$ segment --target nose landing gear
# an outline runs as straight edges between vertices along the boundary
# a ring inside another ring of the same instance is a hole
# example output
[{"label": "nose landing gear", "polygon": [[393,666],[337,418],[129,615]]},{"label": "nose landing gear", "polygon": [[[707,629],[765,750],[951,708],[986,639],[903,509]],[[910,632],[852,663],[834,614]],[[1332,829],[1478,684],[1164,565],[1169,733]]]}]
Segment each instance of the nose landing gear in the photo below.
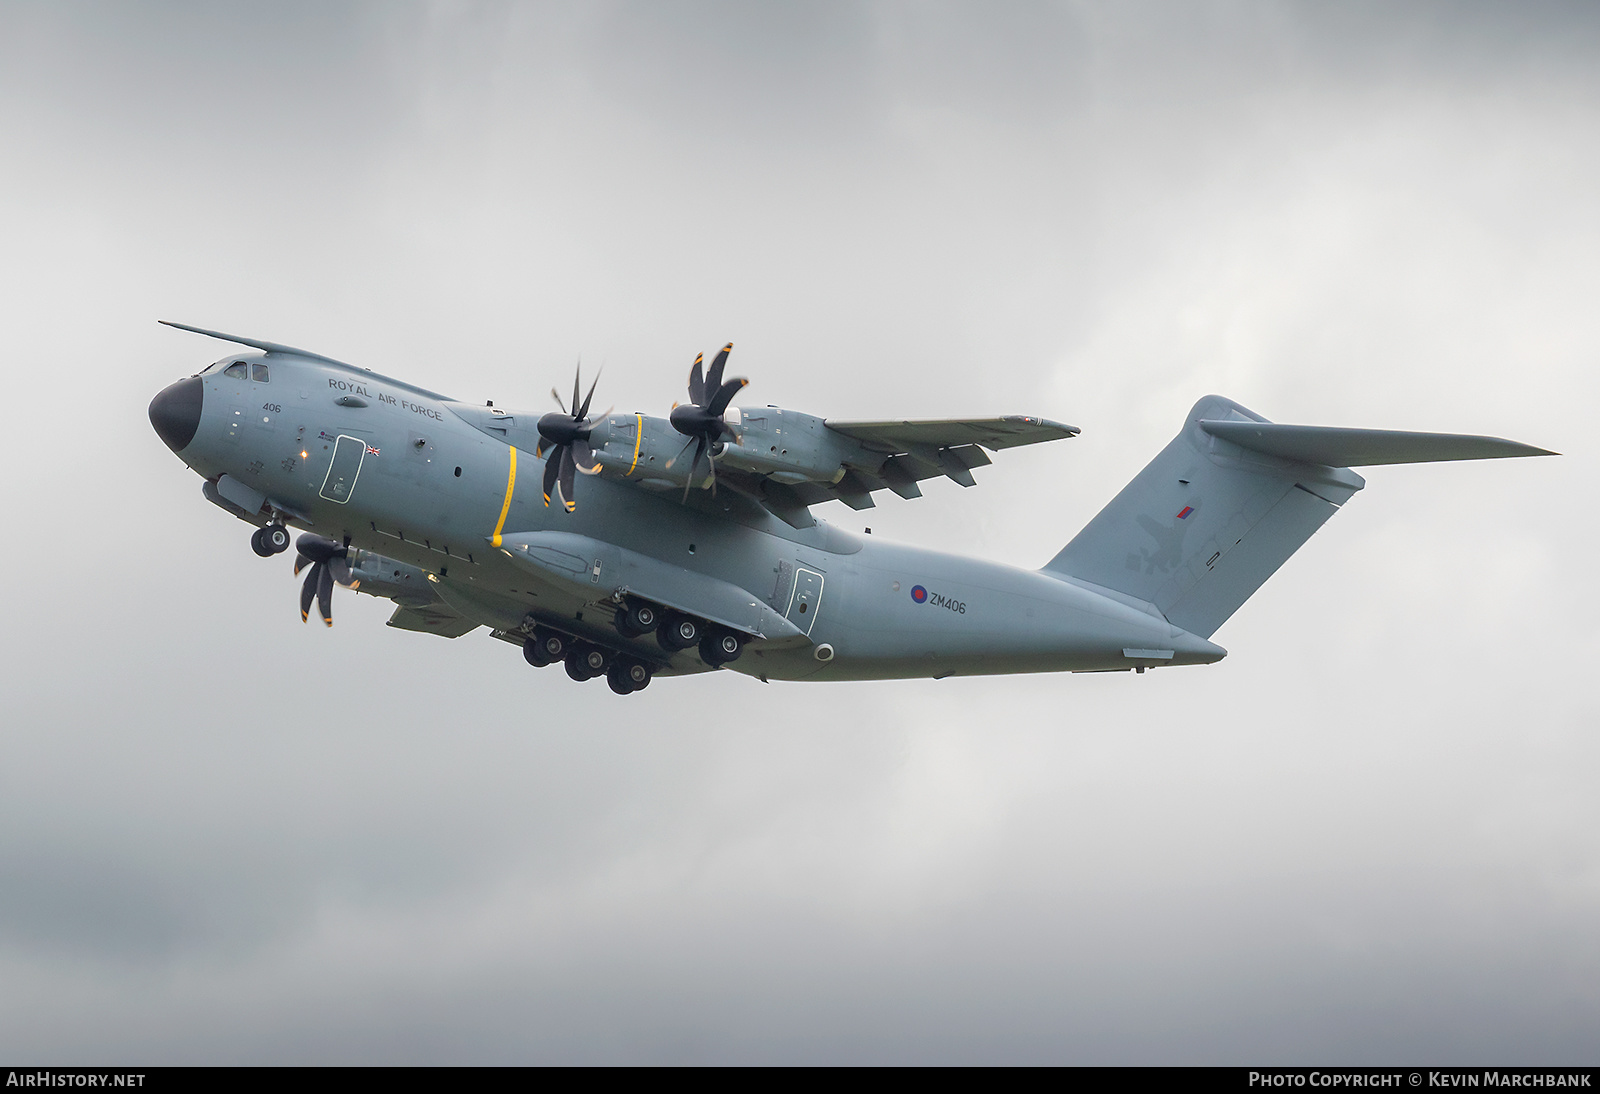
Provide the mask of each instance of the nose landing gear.
[{"label": "nose landing gear", "polygon": [[290,543],[290,536],[283,524],[273,523],[256,530],[250,540],[252,549],[259,557],[271,557],[286,551]]}]

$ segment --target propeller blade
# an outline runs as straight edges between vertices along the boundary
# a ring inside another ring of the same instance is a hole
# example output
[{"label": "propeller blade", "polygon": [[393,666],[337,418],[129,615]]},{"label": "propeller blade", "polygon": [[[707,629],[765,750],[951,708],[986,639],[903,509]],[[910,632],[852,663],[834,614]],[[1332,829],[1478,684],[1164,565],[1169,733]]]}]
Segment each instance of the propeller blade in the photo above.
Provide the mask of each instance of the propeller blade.
[{"label": "propeller blade", "polygon": [[582,414],[578,410],[578,402],[580,394],[581,374],[581,358],[575,372],[574,387],[572,401],[572,412],[575,418],[581,418]]},{"label": "propeller blade", "polygon": [[298,553],[294,564],[293,573],[297,577],[304,567],[309,566],[314,564],[312,559],[308,558],[303,554]]},{"label": "propeller blade", "polygon": [[683,502],[686,503],[690,488],[693,484],[695,473],[698,468],[699,460],[705,452],[707,447],[707,440],[703,435],[695,438],[697,444],[694,460],[689,470],[686,480]]},{"label": "propeller blade", "polygon": [[685,443],[682,449],[671,459],[665,465],[666,469],[670,470],[688,449],[693,442],[695,438],[691,437]]},{"label": "propeller blade", "polygon": [[331,569],[326,564],[318,567],[319,579],[317,587],[317,598],[321,615],[326,626],[332,627],[331,604],[331,598],[333,586],[333,577]]},{"label": "propeller blade", "polygon": [[580,409],[574,411],[574,417],[581,420],[587,417],[592,398],[598,383],[600,372],[597,372],[588,394],[584,399]]},{"label": "propeller blade", "polygon": [[301,593],[300,604],[303,623],[307,621],[311,604],[315,596],[317,583],[321,567],[320,563],[312,563],[311,567],[303,584]]},{"label": "propeller blade", "polygon": [[555,388],[553,386],[550,392],[553,398],[564,413],[567,412],[567,408],[561,397]]},{"label": "propeller blade", "polygon": [[574,474],[575,466],[571,445],[563,446],[559,466],[558,487],[564,507],[569,513],[575,510]]},{"label": "propeller blade", "polygon": [[558,446],[552,449],[546,459],[543,477],[543,497],[545,507],[549,507],[559,470],[559,457],[564,449]]},{"label": "propeller blade", "polygon": [[[705,390],[708,395],[714,396],[718,391],[721,385],[726,363],[732,348],[731,341],[719,351],[707,376]],[[703,402],[697,398],[696,402]]]},{"label": "propeller blade", "polygon": [[353,572],[346,558],[337,557],[329,561],[328,566],[333,575],[334,581],[343,586],[354,588],[360,583],[354,578]]},{"label": "propeller blade", "polygon": [[585,438],[578,438],[573,441],[571,448],[577,471],[587,475],[595,475],[600,473],[601,469],[595,459],[593,449]]},{"label": "propeller blade", "polygon": [[732,398],[748,384],[748,379],[738,378],[726,382],[716,392],[707,408],[708,412],[712,415],[720,417],[726,410]]},{"label": "propeller blade", "polygon": [[697,354],[689,379],[688,389],[691,403],[699,405],[703,402],[705,385],[702,370],[703,354]]}]

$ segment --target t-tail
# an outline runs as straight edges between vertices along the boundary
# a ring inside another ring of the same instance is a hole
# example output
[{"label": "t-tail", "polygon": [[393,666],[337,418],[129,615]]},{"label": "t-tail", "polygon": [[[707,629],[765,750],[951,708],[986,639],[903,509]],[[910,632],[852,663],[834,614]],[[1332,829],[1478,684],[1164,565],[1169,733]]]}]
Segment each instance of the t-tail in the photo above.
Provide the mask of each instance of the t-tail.
[{"label": "t-tail", "polygon": [[1152,603],[1173,625],[1207,639],[1366,482],[1351,466],[1496,458],[1556,454],[1540,448],[1492,437],[1275,424],[1221,396],[1207,396],[1194,405],[1181,432],[1042,570]]}]

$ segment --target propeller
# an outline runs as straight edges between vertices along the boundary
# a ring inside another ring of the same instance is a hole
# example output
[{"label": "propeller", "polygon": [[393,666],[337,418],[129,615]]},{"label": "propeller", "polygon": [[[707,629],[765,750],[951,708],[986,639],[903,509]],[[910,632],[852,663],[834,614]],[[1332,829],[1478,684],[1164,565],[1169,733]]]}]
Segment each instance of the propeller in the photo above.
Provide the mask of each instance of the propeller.
[{"label": "propeller", "polygon": [[[589,442],[589,437],[594,424],[587,415],[598,380],[598,372],[587,395],[579,402],[581,387],[581,362],[575,378],[570,412],[557,391],[552,387],[551,394],[562,411],[544,414],[536,425],[541,439],[535,455],[543,457],[548,449],[543,480],[544,506],[549,507],[553,493],[559,497],[567,512],[575,510],[574,473],[597,474],[600,470]],[[609,411],[596,417],[605,418]]]},{"label": "propeller", "polygon": [[[718,352],[708,373],[702,373],[703,354],[697,355],[689,377],[688,386],[690,403],[674,406],[669,419],[673,427],[688,438],[682,450],[665,465],[670,469],[694,444],[695,452],[686,482],[684,496],[685,502],[700,461],[712,445],[726,437],[734,437],[734,430],[722,419],[731,399],[748,384],[748,379],[736,378],[724,382],[723,374],[732,346],[731,341]],[[713,492],[715,488],[715,462],[709,460]]]},{"label": "propeller", "polygon": [[335,582],[353,589],[361,584],[354,576],[348,561],[349,549],[347,545],[312,533],[304,533],[296,542],[297,555],[293,571],[297,576],[306,566],[310,568],[302,588],[300,604],[303,621],[307,621],[313,598],[317,599],[321,616],[326,626],[332,626],[331,601],[332,589]]}]

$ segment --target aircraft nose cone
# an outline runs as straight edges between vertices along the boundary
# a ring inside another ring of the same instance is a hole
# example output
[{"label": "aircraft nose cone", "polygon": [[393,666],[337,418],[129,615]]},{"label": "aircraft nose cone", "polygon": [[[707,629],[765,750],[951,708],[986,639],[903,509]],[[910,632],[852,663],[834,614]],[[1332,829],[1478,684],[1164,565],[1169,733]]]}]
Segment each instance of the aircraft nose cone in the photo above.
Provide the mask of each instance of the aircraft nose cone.
[{"label": "aircraft nose cone", "polygon": [[162,390],[152,401],[149,407],[149,416],[154,429],[166,445],[176,453],[180,453],[192,440],[200,423],[203,395],[203,383],[197,376],[176,382]]}]

